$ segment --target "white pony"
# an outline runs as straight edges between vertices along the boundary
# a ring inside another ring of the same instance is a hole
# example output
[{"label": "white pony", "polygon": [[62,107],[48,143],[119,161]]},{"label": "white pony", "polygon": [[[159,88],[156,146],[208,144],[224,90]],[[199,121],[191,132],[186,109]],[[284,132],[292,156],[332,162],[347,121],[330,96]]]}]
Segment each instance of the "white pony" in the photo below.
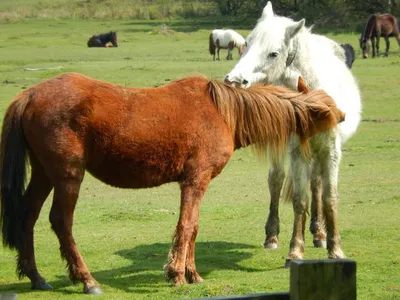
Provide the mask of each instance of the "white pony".
[{"label": "white pony", "polygon": [[[294,213],[294,224],[289,253],[286,266],[290,264],[290,259],[302,259],[304,252],[304,231],[308,199],[307,193],[308,181],[311,180],[312,202],[311,212],[312,216],[310,228],[314,236],[314,246],[322,246],[325,234],[326,225],[328,258],[343,258],[337,219],[338,194],[337,189],[339,165],[341,158],[341,145],[355,133],[360,121],[361,107],[361,98],[357,83],[344,62],[345,57],[340,45],[325,37],[313,34],[304,26],[305,19],[295,22],[288,18],[274,15],[272,4],[268,2],[256,26],[247,38],[247,49],[232,71],[224,77],[226,82],[237,86],[248,87],[257,83],[283,84],[296,90],[300,74],[310,89],[323,89],[334,99],[337,105],[346,115],[346,119],[333,130],[318,135],[310,139],[312,159],[307,159],[300,154],[298,139],[293,136],[290,147],[290,175]],[[278,244],[279,225],[278,208],[279,198],[285,174],[282,160],[272,163],[268,179],[271,199],[270,212],[266,225],[266,239],[264,244],[266,248],[276,248]],[[318,211],[322,211],[326,221],[324,223]]]},{"label": "white pony", "polygon": [[233,30],[229,29],[224,30],[222,29],[215,29],[210,33],[209,40],[209,51],[212,56],[213,54],[213,60],[215,60],[215,54],[217,49],[217,56],[218,54],[217,60],[220,60],[219,52],[221,48],[224,49],[228,49],[228,53],[227,60],[232,60],[232,51],[236,46],[240,57],[246,49],[246,43],[244,38],[240,34]]}]

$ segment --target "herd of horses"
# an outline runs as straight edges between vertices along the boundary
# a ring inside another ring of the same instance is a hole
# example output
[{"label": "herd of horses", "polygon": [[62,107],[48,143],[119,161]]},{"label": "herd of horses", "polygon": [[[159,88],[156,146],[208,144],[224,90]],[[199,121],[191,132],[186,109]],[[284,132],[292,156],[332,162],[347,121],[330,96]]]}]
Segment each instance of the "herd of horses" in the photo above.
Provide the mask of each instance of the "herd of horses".
[{"label": "herd of horses", "polygon": [[[51,226],[58,238],[62,257],[67,261],[70,278],[83,283],[85,293],[102,294],[100,285],[90,273],[75,243],[72,232],[73,216],[83,178],[86,171],[103,182],[116,187],[133,189],[155,187],[170,182],[179,182],[181,193],[180,214],[164,271],[165,277],[176,285],[203,282],[195,266],[195,242],[198,231],[200,204],[211,180],[217,176],[228,162],[236,149],[252,145],[260,156],[268,155],[271,163],[268,180],[271,201],[266,227],[265,248],[277,248],[279,243],[279,198],[286,198],[293,202],[294,219],[292,236],[286,266],[292,259],[303,259],[305,226],[308,207],[308,186],[311,190],[311,216],[310,229],[313,235],[314,246],[327,248],[329,259],[345,258],[341,245],[337,219],[338,207],[337,187],[342,145],[356,132],[360,120],[361,100],[359,88],[350,70],[355,57],[352,45],[341,45],[306,28],[304,19],[297,21],[274,14],[272,4],[268,1],[257,24],[245,41],[232,32],[214,31],[210,34],[210,53],[219,58],[219,48],[238,48],[240,60],[221,82],[203,77],[187,77],[157,88],[131,88],[100,81],[75,73],[66,73],[38,84],[20,93],[10,104],[3,119],[0,153],[0,182],[1,212],[0,217],[3,245],[17,251],[17,272],[20,277],[27,276],[33,289],[46,290],[52,289],[37,269],[34,247],[34,227],[46,198],[54,190],[50,216]],[[117,47],[116,32],[90,37],[88,47],[107,47],[108,42]],[[367,26],[362,35],[362,43],[383,34],[384,22],[375,20],[374,30]],[[285,173],[284,162],[289,155],[290,167]],[[235,35],[235,41],[229,40],[228,35]],[[31,176],[26,176],[29,164]],[[227,59],[233,59],[230,51]]]}]

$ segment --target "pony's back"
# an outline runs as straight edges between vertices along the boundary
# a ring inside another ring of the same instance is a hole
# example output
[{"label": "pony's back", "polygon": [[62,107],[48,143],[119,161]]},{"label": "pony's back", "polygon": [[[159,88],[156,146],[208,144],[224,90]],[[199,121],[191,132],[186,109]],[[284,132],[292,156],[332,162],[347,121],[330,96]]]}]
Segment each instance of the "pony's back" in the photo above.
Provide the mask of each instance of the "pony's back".
[{"label": "pony's back", "polygon": [[229,35],[231,40],[234,42],[237,47],[240,47],[245,44],[245,40],[242,35],[241,35],[237,32],[233,30],[229,29],[227,29],[226,31],[225,29],[225,34]]},{"label": "pony's back", "polygon": [[357,82],[342,57],[335,54],[335,51],[322,51],[331,46],[318,36],[306,30],[303,34],[299,34],[299,39],[304,39],[308,45],[307,49],[303,48],[304,51],[309,51],[307,63],[301,74],[311,89],[323,89],[335,100],[339,109],[346,113],[346,121],[339,124],[339,131],[343,142],[347,140],[355,133],[361,118],[361,97]]}]

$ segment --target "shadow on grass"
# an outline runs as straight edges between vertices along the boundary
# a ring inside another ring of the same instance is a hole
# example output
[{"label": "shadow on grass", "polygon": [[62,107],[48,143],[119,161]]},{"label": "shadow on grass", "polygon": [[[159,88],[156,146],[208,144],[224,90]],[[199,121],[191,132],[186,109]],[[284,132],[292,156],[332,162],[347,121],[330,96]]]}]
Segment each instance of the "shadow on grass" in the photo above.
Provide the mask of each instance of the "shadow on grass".
[{"label": "shadow on grass", "polygon": [[[166,261],[170,244],[162,243],[157,243],[149,245],[141,245],[132,249],[126,249],[114,253],[132,262],[125,267],[92,272],[93,277],[103,286],[107,285],[113,288],[127,292],[146,294],[158,292],[158,288],[164,287],[168,285],[165,280],[163,274],[163,267]],[[251,250],[257,246],[244,244],[223,242],[200,242],[196,244],[196,262],[197,270],[205,280],[213,270],[228,270],[244,272],[261,272],[266,270],[259,268],[250,268],[239,265],[239,262],[248,259],[252,256]],[[78,282],[79,290],[68,288],[73,285],[66,276],[59,276],[58,280],[51,281],[48,283],[54,287],[52,293],[73,294],[82,292],[82,285]],[[0,291],[8,292],[27,293],[32,292],[30,289],[30,283],[25,282],[16,284],[0,285]]]}]

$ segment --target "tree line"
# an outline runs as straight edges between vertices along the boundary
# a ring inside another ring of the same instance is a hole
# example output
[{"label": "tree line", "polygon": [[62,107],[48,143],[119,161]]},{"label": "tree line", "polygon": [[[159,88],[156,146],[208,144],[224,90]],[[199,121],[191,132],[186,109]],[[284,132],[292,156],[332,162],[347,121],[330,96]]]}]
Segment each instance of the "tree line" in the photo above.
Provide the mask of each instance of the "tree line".
[{"label": "tree line", "polygon": [[[295,19],[306,18],[307,22],[317,24],[324,28],[345,28],[349,30],[359,30],[365,23],[370,14],[381,13],[391,13],[397,17],[400,13],[400,0],[271,0],[275,13],[282,15],[291,17]],[[209,0],[216,4],[221,15],[254,18],[258,18],[261,14],[262,9],[266,4],[268,0]]]}]

